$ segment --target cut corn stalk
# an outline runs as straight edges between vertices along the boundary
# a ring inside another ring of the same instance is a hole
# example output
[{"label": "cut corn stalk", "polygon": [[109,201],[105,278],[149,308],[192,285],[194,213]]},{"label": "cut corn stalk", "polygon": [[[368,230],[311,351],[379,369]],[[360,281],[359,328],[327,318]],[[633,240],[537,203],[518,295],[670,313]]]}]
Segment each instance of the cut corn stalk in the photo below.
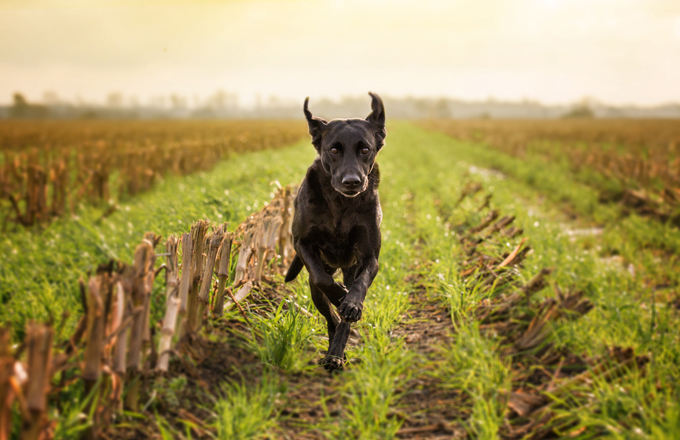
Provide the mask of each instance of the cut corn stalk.
[{"label": "cut corn stalk", "polygon": [[191,233],[186,233],[182,235],[182,258],[181,275],[179,289],[180,308],[179,312],[180,332],[180,338],[183,338],[187,330],[186,327],[186,321],[188,309],[188,301],[192,278],[191,271],[192,245]]},{"label": "cut corn stalk", "polygon": [[129,347],[126,364],[127,376],[126,381],[130,384],[126,399],[126,407],[134,412],[138,410],[142,363],[142,352],[146,331],[144,325],[148,318],[145,316],[148,309],[148,301],[150,292],[146,291],[149,287],[147,277],[150,260],[154,258],[153,243],[146,239],[136,249],[134,257],[134,265],[127,275],[131,278],[131,284],[132,288],[131,295],[133,306],[142,313],[135,313],[130,334]]},{"label": "cut corn stalk", "polygon": [[101,365],[104,346],[104,307],[101,295],[102,288],[107,289],[105,275],[100,275],[89,280],[87,291],[88,293],[88,306],[87,319],[88,323],[87,336],[87,340],[84,357],[83,372],[83,377],[85,384],[85,388],[87,395],[91,392],[99,379],[101,374]]},{"label": "cut corn stalk", "polygon": [[[240,302],[246,298],[250,294],[253,287],[253,282],[249,281],[244,285],[243,285],[233,297],[235,301]],[[224,307],[224,311],[228,311],[237,304],[232,300],[228,300]]]},{"label": "cut corn stalk", "polygon": [[21,438],[27,440],[37,440],[41,438],[47,423],[46,417],[47,405],[47,394],[49,390],[50,370],[52,351],[53,330],[49,326],[30,322],[27,327],[26,337],[27,341],[27,372],[30,379],[26,383],[25,397],[26,405],[26,410],[23,417]]},{"label": "cut corn stalk", "polygon": [[209,306],[211,287],[212,289],[212,277],[219,248],[224,238],[224,234],[221,228],[211,235],[208,247],[205,267],[204,267],[199,295],[199,304],[196,328],[198,331],[201,327],[203,322],[203,316]]},{"label": "cut corn stalk", "polygon": [[10,343],[10,332],[8,328],[1,327],[0,330],[0,440],[10,440],[12,425],[11,408],[14,398],[14,391],[10,382],[13,380],[15,360],[12,351]]},{"label": "cut corn stalk", "polygon": [[166,242],[167,263],[166,276],[166,311],[159,341],[157,369],[161,371],[167,371],[169,363],[170,352],[177,322],[177,318],[181,304],[181,300],[179,297],[178,274],[179,270],[177,253],[178,241],[176,237],[170,236]]},{"label": "cut corn stalk", "polygon": [[217,273],[218,277],[218,285],[214,309],[214,317],[220,317],[223,313],[224,303],[225,297],[224,297],[226,285],[229,277],[231,258],[231,249],[233,237],[233,233],[226,233],[227,225],[225,222],[224,229],[225,234],[220,249],[220,255]]},{"label": "cut corn stalk", "polygon": [[247,271],[247,265],[253,250],[253,242],[255,238],[255,228],[251,228],[247,228],[241,240],[235,275],[234,284],[237,285],[245,278]]},{"label": "cut corn stalk", "polygon": [[192,242],[191,276],[192,284],[189,294],[187,309],[186,329],[186,333],[183,337],[187,334],[192,334],[196,332],[196,328],[198,311],[198,297],[203,265],[203,255],[205,244],[206,233],[210,222],[203,220],[199,220],[193,224],[191,228]]}]

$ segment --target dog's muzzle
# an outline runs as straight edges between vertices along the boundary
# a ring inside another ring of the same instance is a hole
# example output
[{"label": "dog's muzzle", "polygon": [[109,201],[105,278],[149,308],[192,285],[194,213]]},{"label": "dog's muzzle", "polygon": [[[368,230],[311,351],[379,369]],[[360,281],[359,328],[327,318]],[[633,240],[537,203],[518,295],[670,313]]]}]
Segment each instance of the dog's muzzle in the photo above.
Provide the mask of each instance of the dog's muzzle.
[{"label": "dog's muzzle", "polygon": [[352,198],[357,196],[366,189],[364,183],[362,179],[355,175],[350,175],[342,179],[341,185],[337,185],[340,187],[335,187],[336,190],[346,197]]},{"label": "dog's muzzle", "polygon": [[365,189],[363,180],[359,176],[355,174],[350,174],[343,177],[341,184],[341,189],[336,189],[342,194],[347,197],[355,197],[361,193]]}]

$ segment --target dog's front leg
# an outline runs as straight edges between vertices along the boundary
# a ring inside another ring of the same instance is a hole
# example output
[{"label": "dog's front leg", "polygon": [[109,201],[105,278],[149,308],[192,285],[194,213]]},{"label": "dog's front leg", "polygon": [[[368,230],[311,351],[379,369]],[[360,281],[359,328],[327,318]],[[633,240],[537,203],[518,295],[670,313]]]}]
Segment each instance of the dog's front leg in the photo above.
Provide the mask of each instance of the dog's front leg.
[{"label": "dog's front leg", "polygon": [[338,307],[347,294],[347,290],[344,285],[335,281],[332,276],[325,271],[319,252],[310,246],[298,243],[295,250],[302,260],[309,273],[310,281],[320,290],[325,294],[332,304]]},{"label": "dog's front leg", "polygon": [[330,371],[342,369],[344,365],[345,354],[344,353],[350,333],[350,322],[342,321],[337,325],[334,337],[330,342],[329,349],[325,357],[321,360],[320,364],[322,364],[326,370]]},{"label": "dog's front leg", "polygon": [[371,257],[363,262],[357,273],[354,281],[348,293],[338,309],[339,313],[344,320],[348,322],[356,322],[360,320],[362,316],[363,305],[368,289],[372,283],[378,272],[379,267],[377,258]]}]

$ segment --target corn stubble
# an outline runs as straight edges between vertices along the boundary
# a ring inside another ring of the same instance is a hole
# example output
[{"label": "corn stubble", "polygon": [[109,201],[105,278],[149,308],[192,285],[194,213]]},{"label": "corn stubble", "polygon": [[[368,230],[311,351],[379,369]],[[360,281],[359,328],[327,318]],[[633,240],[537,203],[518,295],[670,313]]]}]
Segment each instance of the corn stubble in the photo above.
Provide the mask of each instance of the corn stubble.
[{"label": "corn stubble", "polygon": [[[234,233],[227,231],[227,224],[214,225],[205,220],[198,220],[181,239],[170,235],[165,244],[166,308],[156,351],[154,346],[150,310],[154,282],[157,275],[155,250],[162,237],[148,231],[135,251],[132,266],[113,261],[98,268],[96,275],[80,283],[84,315],[67,345],[53,345],[54,333],[52,325],[29,322],[24,345],[18,348],[11,347],[8,328],[0,328],[0,440],[12,436],[12,406],[17,405],[22,416],[21,439],[53,439],[57,421],[48,419],[48,403],[60,389],[51,385],[57,377],[80,376],[87,396],[84,412],[92,417],[78,435],[82,438],[98,438],[104,428],[122,414],[122,409],[137,412],[146,393],[147,376],[168,372],[172,353],[182,356],[200,355],[203,341],[200,333],[209,318],[217,319],[247,297],[254,287],[269,276],[282,273],[294,254],[290,229],[295,187],[281,188],[264,210],[250,216]],[[225,293],[232,299],[225,301]],[[227,288],[230,278],[234,283]]]},{"label": "corn stubble", "polygon": [[432,120],[419,123],[425,128],[439,131],[459,140],[485,145],[504,153],[524,159],[534,155],[551,162],[559,162],[565,159],[574,172],[594,171],[608,181],[615,183],[616,189],[598,182],[601,201],[617,201],[629,210],[680,226],[680,124],[673,120],[461,120]]},{"label": "corn stubble", "polygon": [[[500,431],[504,438],[550,438],[576,424],[575,417],[557,417],[568,401],[572,405],[587,406],[599,380],[611,382],[627,374],[644,374],[644,367],[650,360],[648,355],[636,355],[631,348],[609,347],[606,355],[589,358],[580,357],[554,346],[553,339],[555,324],[569,320],[577,320],[594,308],[594,304],[580,291],[564,290],[555,285],[555,297],[547,297],[538,304],[531,298],[548,286],[552,268],[542,268],[524,284],[520,282],[517,269],[532,250],[525,237],[508,253],[504,245],[509,238],[521,236],[523,231],[512,226],[515,216],[501,216],[498,211],[488,209],[490,197],[486,197],[475,213],[482,219],[476,224],[471,218],[456,226],[447,223],[447,229],[455,230],[465,254],[460,269],[460,276],[473,287],[474,295],[482,300],[475,302],[470,311],[481,331],[503,340],[500,355],[512,365],[512,390],[503,392],[504,403],[509,410],[505,424]],[[457,205],[466,197],[471,197],[483,190],[479,183],[469,183],[463,190]],[[529,379],[535,369],[554,372],[548,380]],[[466,316],[453,316],[454,320],[464,320]],[[447,213],[442,210],[441,215],[447,220]]]},{"label": "corn stubble", "polygon": [[[155,122],[73,121],[0,121],[0,216],[5,228],[9,222],[28,226],[48,222],[52,219],[73,212],[81,202],[108,203],[111,199],[131,196],[149,189],[157,181],[168,175],[184,175],[209,169],[228,154],[283,147],[300,139],[301,128],[298,122],[284,121],[159,121]],[[113,203],[103,215],[108,215],[117,208]]]}]

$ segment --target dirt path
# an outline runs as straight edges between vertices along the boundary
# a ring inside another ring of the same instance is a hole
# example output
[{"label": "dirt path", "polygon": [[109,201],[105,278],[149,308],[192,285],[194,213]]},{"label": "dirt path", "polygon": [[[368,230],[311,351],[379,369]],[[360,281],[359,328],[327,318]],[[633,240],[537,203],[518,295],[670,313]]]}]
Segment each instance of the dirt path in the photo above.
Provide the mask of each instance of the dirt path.
[{"label": "dirt path", "polygon": [[417,290],[410,294],[411,307],[408,314],[392,333],[394,338],[403,338],[408,349],[416,354],[415,370],[418,374],[408,382],[406,391],[399,401],[399,416],[403,418],[404,423],[398,433],[399,438],[423,438],[440,439],[462,438],[466,432],[457,421],[465,417],[464,403],[465,397],[458,391],[446,386],[441,377],[435,374],[445,360],[444,346],[451,343],[453,328],[449,312],[439,300],[433,299],[428,295],[423,285],[415,285]]}]

